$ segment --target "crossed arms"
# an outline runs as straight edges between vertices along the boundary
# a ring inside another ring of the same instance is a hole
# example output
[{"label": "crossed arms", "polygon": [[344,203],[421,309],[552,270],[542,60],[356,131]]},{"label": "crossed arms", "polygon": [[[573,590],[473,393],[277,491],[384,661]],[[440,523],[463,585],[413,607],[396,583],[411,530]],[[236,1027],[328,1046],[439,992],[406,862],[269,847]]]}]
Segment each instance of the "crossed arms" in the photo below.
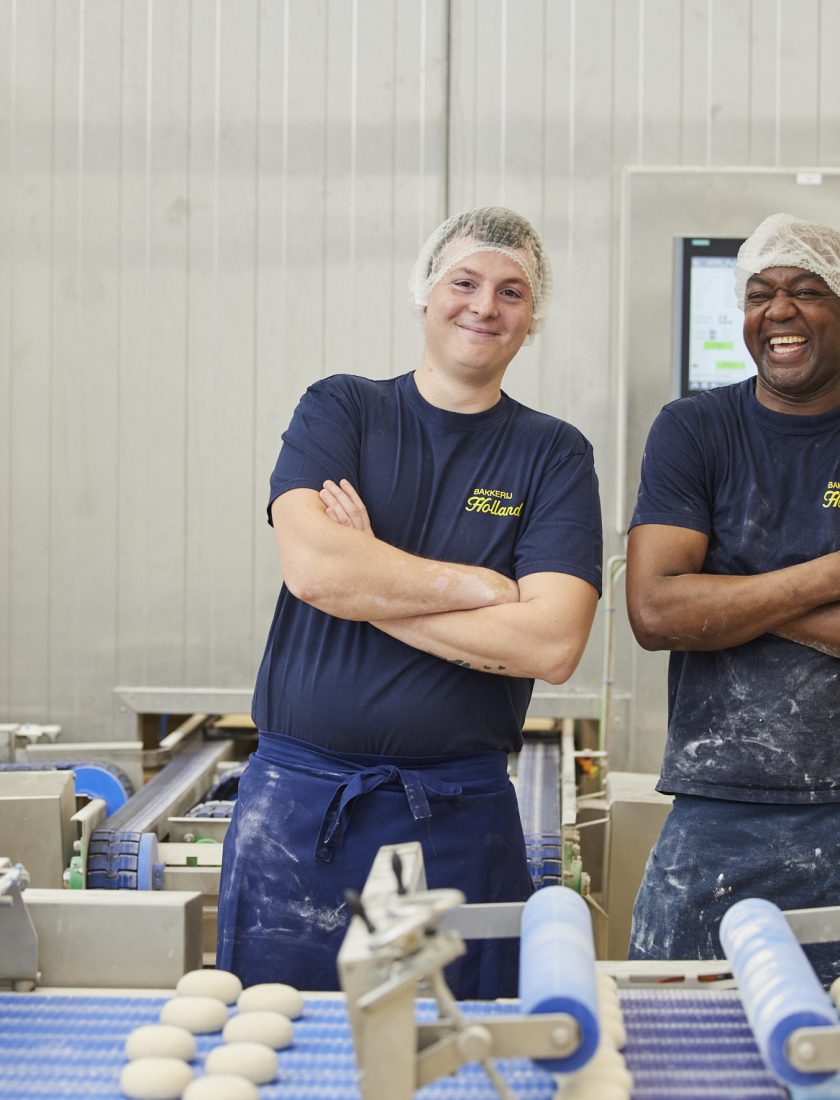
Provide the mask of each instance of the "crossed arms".
[{"label": "crossed arms", "polygon": [[629,618],[637,641],[647,650],[718,650],[740,645],[768,632],[840,658],[840,550],[794,566],[751,576],[701,574],[709,539],[705,534],[686,528],[646,523],[632,529],[628,540],[627,599]]},{"label": "crossed arms", "polygon": [[555,684],[567,681],[577,667],[591,629],[597,603],[597,591],[585,581],[566,573],[535,573],[515,581],[484,567],[428,560],[405,552],[375,537],[364,504],[347,481],[326,483],[321,493],[308,489],[291,489],[276,499],[271,507],[284,582],[293,595],[320,610],[340,618],[365,621],[394,638],[424,652],[486,673],[542,679]]}]

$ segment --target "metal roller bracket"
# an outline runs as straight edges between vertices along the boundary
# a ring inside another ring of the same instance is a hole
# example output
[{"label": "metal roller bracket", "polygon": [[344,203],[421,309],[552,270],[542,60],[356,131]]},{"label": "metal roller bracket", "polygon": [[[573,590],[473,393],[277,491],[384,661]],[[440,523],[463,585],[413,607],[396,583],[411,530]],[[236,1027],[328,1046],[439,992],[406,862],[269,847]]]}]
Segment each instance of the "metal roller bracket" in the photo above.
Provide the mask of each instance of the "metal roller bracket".
[{"label": "metal roller bracket", "polygon": [[38,964],[38,944],[37,935],[21,894],[29,882],[27,871],[21,864],[12,865],[5,856],[0,861],[0,987],[5,985],[16,991],[30,991],[35,988],[39,979]]},{"label": "metal roller bracket", "polygon": [[799,1028],[792,1032],[788,1039],[785,1050],[787,1061],[797,1070],[808,1073],[837,1072],[840,1068],[840,1025],[833,1027],[819,1027]]}]

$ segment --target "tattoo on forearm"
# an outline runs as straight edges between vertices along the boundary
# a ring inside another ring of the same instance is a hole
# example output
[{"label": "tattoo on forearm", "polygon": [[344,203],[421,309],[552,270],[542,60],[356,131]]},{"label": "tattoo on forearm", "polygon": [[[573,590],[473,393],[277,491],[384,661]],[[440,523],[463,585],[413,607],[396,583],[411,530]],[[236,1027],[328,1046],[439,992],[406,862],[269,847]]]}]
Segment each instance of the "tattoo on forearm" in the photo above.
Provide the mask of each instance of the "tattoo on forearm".
[{"label": "tattoo on forearm", "polygon": [[[432,651],[425,651],[431,655],[449,663],[453,663],[463,668],[468,669],[479,668],[475,666],[464,660],[445,657]],[[480,666],[480,670],[494,672],[492,671],[501,672],[506,671],[506,666],[502,664],[494,666],[485,664]]]}]

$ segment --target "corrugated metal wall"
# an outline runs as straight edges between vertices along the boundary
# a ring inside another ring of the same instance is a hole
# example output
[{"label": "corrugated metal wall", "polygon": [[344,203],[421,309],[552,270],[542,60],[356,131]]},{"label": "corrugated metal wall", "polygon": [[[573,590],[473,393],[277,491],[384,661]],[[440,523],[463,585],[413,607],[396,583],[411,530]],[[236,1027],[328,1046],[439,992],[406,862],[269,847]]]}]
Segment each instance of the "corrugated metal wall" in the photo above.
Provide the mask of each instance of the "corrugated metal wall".
[{"label": "corrugated metal wall", "polygon": [[[342,369],[382,377],[413,367],[420,333],[404,302],[407,274],[420,241],[445,213],[482,202],[517,207],[542,229],[555,263],[556,301],[549,329],[513,366],[506,389],[514,396],[576,422],[596,445],[612,554],[623,546],[615,527],[617,420],[615,347],[622,170],[631,165],[840,165],[840,0],[244,0],[1,0],[0,5],[0,233],[0,721],[59,721],[72,738],[109,738],[116,685],[250,687],[271,613],[278,579],[271,534],[262,521],[268,474],[292,407],[310,379]],[[661,661],[627,657],[620,689],[633,695],[661,692]],[[601,689],[601,620],[571,690],[593,699]],[[653,763],[662,735],[650,733]]]}]

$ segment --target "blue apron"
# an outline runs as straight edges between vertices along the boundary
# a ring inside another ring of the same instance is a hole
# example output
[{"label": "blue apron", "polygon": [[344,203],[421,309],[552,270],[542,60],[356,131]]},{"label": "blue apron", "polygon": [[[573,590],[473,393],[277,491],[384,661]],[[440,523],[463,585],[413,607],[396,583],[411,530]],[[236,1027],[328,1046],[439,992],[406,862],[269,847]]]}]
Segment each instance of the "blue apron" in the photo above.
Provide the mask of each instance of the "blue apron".
[{"label": "blue apron", "polygon": [[[333,753],[286,735],[261,732],[258,748],[240,780],[238,798],[224,844],[218,915],[217,966],[235,972],[246,985],[269,981],[281,981],[306,990],[338,989],[336,958],[350,917],[342,896],[348,887],[361,891],[380,845],[418,841],[422,844],[428,888],[453,887],[463,890],[468,902],[525,900],[532,892],[515,792],[507,777],[507,754],[497,751],[445,757],[387,757]],[[518,980],[518,941],[484,940],[469,944],[467,954],[447,968],[447,981],[458,999],[516,996]]]},{"label": "blue apron", "polygon": [[[751,803],[678,795],[649,858],[633,912],[629,957],[633,959],[709,959],[725,957],[719,939],[719,925],[724,913],[735,902],[748,896],[768,899],[784,910],[840,905],[840,803],[803,805]],[[804,950],[822,983],[828,986],[840,973],[840,943],[805,946]]]}]

